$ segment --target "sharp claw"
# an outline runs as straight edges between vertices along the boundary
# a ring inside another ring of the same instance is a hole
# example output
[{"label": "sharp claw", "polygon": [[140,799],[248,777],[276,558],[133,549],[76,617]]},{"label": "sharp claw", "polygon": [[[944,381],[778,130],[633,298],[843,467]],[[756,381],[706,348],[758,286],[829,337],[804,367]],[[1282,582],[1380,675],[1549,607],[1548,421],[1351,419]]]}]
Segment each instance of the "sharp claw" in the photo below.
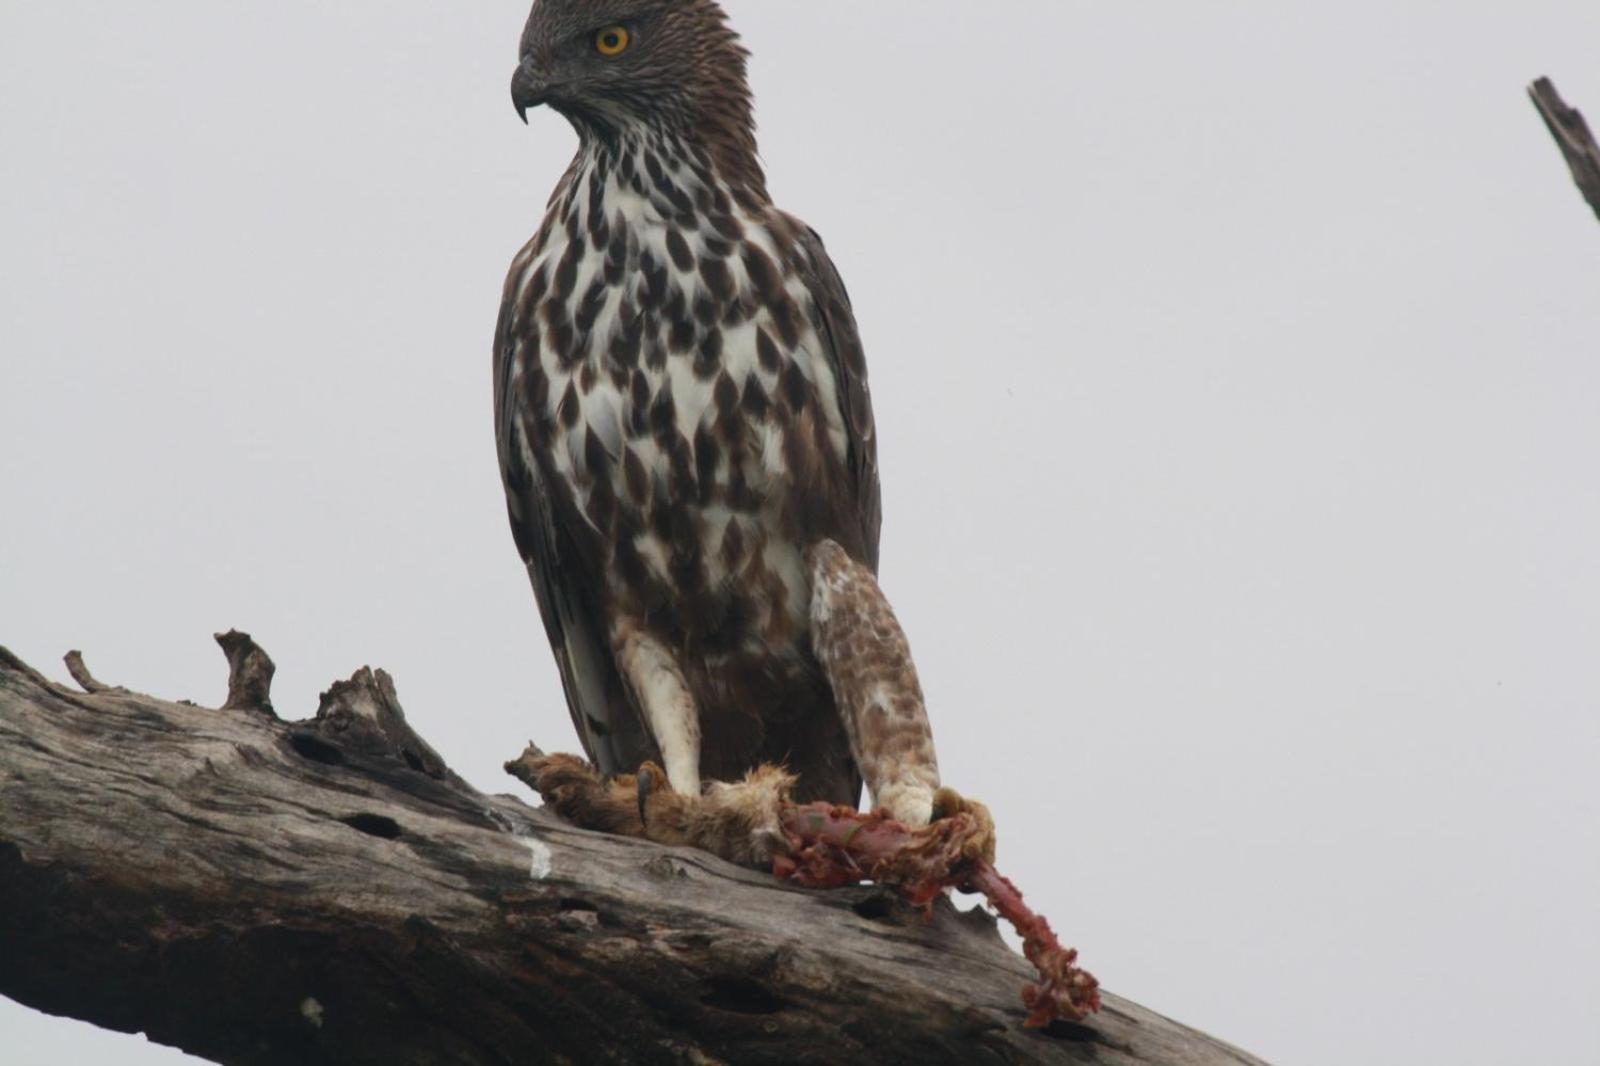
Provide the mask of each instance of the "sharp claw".
[{"label": "sharp claw", "polygon": [[936,792],[933,803],[931,816],[933,821],[940,821],[951,817],[963,809],[964,801],[960,794],[947,786],[941,788]]},{"label": "sharp claw", "polygon": [[637,781],[637,798],[641,824],[648,829],[648,820],[646,808],[648,796],[652,788],[652,772],[650,766],[644,766],[639,769],[636,777]]}]

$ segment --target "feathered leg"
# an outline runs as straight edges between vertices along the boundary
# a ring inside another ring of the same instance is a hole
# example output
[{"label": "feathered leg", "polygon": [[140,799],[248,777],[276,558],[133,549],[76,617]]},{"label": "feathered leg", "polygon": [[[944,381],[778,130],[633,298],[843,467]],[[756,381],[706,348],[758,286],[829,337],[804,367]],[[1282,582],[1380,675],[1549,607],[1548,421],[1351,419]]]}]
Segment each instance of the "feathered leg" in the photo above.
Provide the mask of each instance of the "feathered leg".
[{"label": "feathered leg", "polygon": [[701,792],[700,762],[701,736],[698,707],[681,668],[667,647],[628,620],[621,620],[614,627],[612,641],[616,662],[661,752],[667,777],[675,791],[691,797]]},{"label": "feathered leg", "polygon": [[830,683],[849,736],[852,752],[877,808],[911,827],[927,825],[933,816],[940,783],[937,759],[922,693],[906,637],[873,574],[832,541],[824,539],[806,552],[812,583],[812,647]]}]

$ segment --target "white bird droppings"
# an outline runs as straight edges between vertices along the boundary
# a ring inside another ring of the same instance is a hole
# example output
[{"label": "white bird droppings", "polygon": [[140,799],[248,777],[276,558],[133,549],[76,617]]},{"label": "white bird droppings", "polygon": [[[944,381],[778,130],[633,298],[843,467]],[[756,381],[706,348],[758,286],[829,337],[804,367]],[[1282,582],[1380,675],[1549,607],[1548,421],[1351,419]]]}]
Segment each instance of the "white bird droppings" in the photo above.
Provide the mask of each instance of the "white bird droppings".
[{"label": "white bird droppings", "polygon": [[323,1024],[324,1007],[313,997],[305,997],[300,1006],[300,1014],[315,1027],[320,1029]]},{"label": "white bird droppings", "polygon": [[531,851],[530,877],[535,880],[543,880],[549,878],[553,870],[552,854],[548,846],[541,841],[523,836],[520,841]]}]

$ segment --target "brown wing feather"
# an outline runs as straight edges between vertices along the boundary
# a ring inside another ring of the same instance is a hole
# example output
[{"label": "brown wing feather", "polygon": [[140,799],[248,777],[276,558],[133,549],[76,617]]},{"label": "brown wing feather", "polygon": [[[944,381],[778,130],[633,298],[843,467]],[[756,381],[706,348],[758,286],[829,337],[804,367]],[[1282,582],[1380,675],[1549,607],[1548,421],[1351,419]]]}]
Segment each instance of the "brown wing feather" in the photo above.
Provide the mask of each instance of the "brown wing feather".
[{"label": "brown wing feather", "polygon": [[521,416],[512,377],[516,343],[514,294],[508,286],[496,330],[494,368],[496,440],[513,536],[529,573],[542,618],[558,667],[568,708],[587,756],[605,774],[630,772],[643,761],[661,757],[626,692],[613,658],[592,590],[605,587],[595,563],[596,553],[576,543],[573,531],[588,528],[554,480],[536,463],[530,468],[516,440]]},{"label": "brown wing feather", "polygon": [[834,376],[849,448],[847,463],[861,539],[859,547],[865,563],[876,573],[878,565],[881,522],[881,493],[876,450],[876,436],[864,352],[846,288],[818,233],[799,221],[794,222],[805,257],[800,272],[821,316],[823,338]]}]

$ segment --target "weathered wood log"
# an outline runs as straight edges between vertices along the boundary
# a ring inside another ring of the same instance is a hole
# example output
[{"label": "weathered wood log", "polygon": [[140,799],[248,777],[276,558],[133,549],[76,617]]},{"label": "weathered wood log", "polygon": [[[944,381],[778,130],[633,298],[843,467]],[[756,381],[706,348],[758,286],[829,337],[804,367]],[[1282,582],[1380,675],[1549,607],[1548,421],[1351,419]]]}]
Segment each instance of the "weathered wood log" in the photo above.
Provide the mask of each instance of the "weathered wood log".
[{"label": "weathered wood log", "polygon": [[165,701],[100,684],[75,660],[86,694],[54,684],[0,648],[0,993],[42,1010],[132,1032],[222,1063],[853,1062],[1046,1062],[1207,1066],[1261,1061],[1112,995],[1091,1022],[1027,1032],[1016,993],[1031,971],[998,937],[992,918],[940,905],[932,922],[872,887],[806,893],[701,853],[579,831],[512,798],[476,792],[407,726],[388,675],[365,668],[328,691],[314,720],[284,723],[269,710],[270,661],[241,634],[221,638],[233,669],[227,711]]},{"label": "weathered wood log", "polygon": [[1564,102],[1548,77],[1541,77],[1530,85],[1528,91],[1532,101],[1559,148],[1583,197],[1600,219],[1600,148],[1581,113]]}]

